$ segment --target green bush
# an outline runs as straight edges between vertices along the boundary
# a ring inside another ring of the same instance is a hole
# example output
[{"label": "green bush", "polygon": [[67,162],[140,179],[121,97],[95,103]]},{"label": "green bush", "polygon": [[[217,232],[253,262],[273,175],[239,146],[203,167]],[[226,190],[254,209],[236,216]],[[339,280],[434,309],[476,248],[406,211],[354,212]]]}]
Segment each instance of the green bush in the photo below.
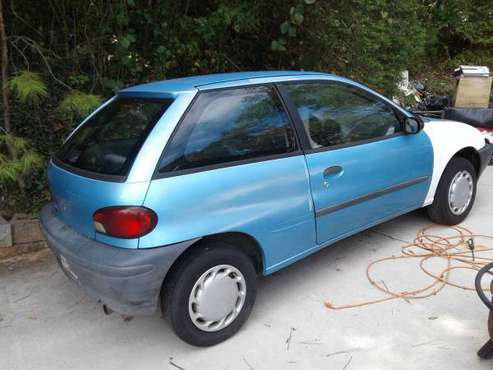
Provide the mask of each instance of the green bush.
[{"label": "green bush", "polygon": [[96,95],[88,94],[78,91],[71,91],[66,95],[61,102],[58,110],[63,116],[65,118],[71,121],[82,118],[88,115],[98,107],[102,102],[102,97]]},{"label": "green bush", "polygon": [[[30,148],[25,139],[8,134],[0,134],[0,148],[4,148],[0,153],[0,187],[15,183],[19,176],[24,176],[28,175],[42,164],[41,157],[34,151]],[[7,147],[8,146],[14,150],[16,154],[16,158],[11,158],[4,152],[8,152]]]},{"label": "green bush", "polygon": [[40,100],[48,95],[46,86],[38,74],[26,70],[19,73],[19,74],[9,80],[8,85],[9,88],[14,94],[19,101],[23,103],[32,103],[37,104]]},{"label": "green bush", "polygon": [[[64,0],[62,7],[55,1],[3,1],[10,56],[8,86],[12,93],[12,135],[30,144],[28,153],[35,153],[37,157],[23,156],[26,166],[12,163],[4,144],[0,144],[0,164],[4,179],[12,179],[14,172],[26,174],[25,169],[31,168],[31,175],[25,175],[25,198],[12,182],[1,190],[10,203],[1,207],[19,208],[23,211],[36,210],[49,196],[46,188],[46,161],[59,147],[70,130],[116,90],[127,85],[168,78],[204,73],[273,69],[299,69],[332,72],[358,80],[386,94],[394,94],[401,70],[409,69],[412,75],[425,79],[439,93],[451,92],[454,81],[443,77],[458,64],[484,64],[493,67],[493,39],[490,4],[477,0],[346,0],[272,0],[268,1],[226,0],[152,1],[146,0],[93,0],[81,6],[80,0]],[[39,157],[45,164],[39,167]]]}]

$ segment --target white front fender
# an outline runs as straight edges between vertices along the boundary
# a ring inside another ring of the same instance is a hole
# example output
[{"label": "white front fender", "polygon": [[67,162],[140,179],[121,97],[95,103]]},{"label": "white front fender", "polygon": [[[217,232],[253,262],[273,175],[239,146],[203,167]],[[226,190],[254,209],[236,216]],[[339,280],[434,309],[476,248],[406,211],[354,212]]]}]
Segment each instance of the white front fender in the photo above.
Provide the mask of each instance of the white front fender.
[{"label": "white front fender", "polygon": [[429,137],[432,142],[434,157],[432,180],[423,206],[429,205],[433,202],[435,194],[439,181],[444,170],[451,158],[462,149],[469,147],[479,150],[485,145],[485,141],[479,130],[469,125],[454,121],[442,120],[429,120],[425,122],[424,131]]}]

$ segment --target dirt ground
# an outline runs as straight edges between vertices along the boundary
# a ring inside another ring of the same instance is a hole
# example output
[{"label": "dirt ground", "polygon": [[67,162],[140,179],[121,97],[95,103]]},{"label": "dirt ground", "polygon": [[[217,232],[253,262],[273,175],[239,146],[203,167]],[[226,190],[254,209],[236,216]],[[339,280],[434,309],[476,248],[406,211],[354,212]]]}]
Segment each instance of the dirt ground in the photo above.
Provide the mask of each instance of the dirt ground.
[{"label": "dirt ground", "polygon": [[[172,332],[167,322],[157,315],[125,321],[116,314],[105,316],[99,304],[86,295],[62,273],[51,254],[45,250],[33,255],[30,261],[11,261],[0,265],[0,369],[271,369],[492,369],[493,362],[481,361],[475,353],[487,339],[487,311],[474,292],[446,286],[438,295],[419,300],[396,300],[364,307],[342,310],[329,310],[324,305],[325,301],[340,304],[359,302],[382,297],[380,293],[368,283],[365,273],[369,263],[379,258],[400,254],[403,242],[412,240],[420,228],[430,224],[423,212],[417,211],[353,236],[260,281],[257,303],[249,320],[237,335],[224,343],[208,348],[195,348],[180,341]],[[376,267],[375,276],[394,290],[412,289],[429,284],[432,280],[420,270],[417,261],[391,261]],[[480,182],[475,207],[463,225],[475,233],[493,234],[493,167],[489,167]],[[474,274],[464,271],[452,272],[451,279],[462,284],[472,285]],[[443,260],[430,263],[430,269],[438,271],[443,267]],[[482,242],[493,246],[493,240]]]}]

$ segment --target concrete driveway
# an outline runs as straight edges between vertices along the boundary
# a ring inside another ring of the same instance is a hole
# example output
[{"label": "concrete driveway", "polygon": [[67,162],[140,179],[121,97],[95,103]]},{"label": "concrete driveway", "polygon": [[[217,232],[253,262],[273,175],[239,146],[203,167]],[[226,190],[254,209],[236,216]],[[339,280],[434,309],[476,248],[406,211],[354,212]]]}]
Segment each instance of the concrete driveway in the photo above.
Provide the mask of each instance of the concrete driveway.
[{"label": "concrete driveway", "polygon": [[[37,262],[12,269],[0,266],[0,369],[281,369],[492,369],[493,361],[480,361],[475,353],[487,339],[487,310],[473,292],[447,287],[437,295],[427,299],[406,301],[401,299],[360,308],[333,311],[324,307],[324,300],[344,304],[382,297],[366,280],[365,273],[368,263],[382,257],[400,254],[401,240],[408,241],[413,239],[418,229],[430,224],[422,212],[414,212],[345,240],[271,276],[261,279],[257,303],[249,320],[238,334],[226,342],[210,348],[194,348],[176,338],[166,322],[158,317],[138,317],[126,322],[117,315],[105,316],[101,308],[65,277],[49,254]],[[464,225],[476,233],[493,234],[493,168],[489,167],[480,182],[475,207]],[[430,282],[414,262],[385,263],[377,272],[391,289],[412,289]],[[471,284],[474,274],[456,272],[453,279]]]}]

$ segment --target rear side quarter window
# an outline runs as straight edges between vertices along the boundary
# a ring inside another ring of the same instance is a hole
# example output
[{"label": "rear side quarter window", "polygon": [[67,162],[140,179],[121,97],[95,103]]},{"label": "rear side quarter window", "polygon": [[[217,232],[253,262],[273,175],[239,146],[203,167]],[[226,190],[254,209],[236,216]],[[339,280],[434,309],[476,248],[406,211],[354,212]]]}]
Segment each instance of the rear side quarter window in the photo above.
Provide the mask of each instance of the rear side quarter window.
[{"label": "rear side quarter window", "polygon": [[270,86],[252,86],[248,87],[234,88],[200,93],[173,135],[165,150],[158,167],[158,176],[179,171],[204,170],[209,166],[227,165],[233,162],[271,157],[295,152],[298,148],[293,128],[281,102],[274,88]]}]

